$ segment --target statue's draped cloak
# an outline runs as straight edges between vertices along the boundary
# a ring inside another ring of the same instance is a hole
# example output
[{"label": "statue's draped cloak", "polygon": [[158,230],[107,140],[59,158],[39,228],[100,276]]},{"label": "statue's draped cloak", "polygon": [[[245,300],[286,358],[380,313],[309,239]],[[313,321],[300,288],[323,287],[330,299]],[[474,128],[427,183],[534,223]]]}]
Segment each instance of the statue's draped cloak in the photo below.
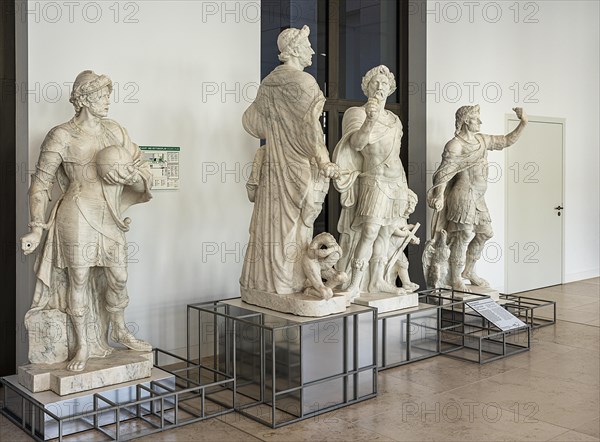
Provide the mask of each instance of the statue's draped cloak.
[{"label": "statue's draped cloak", "polygon": [[490,222],[487,206],[484,199],[484,195],[475,194],[472,188],[466,189],[455,189],[456,177],[460,172],[465,172],[474,167],[487,167],[486,155],[489,148],[487,140],[480,134],[476,134],[476,138],[479,143],[478,148],[465,152],[460,155],[452,154],[448,150],[444,150],[441,163],[433,176],[433,186],[427,191],[428,199],[432,198],[434,190],[442,185],[446,185],[444,192],[444,206],[441,211],[435,213],[432,223],[432,238],[439,230],[447,230],[448,221],[466,224],[477,224],[479,220]]},{"label": "statue's draped cloak", "polygon": [[266,145],[260,168],[260,175],[250,227],[250,238],[245,257],[240,283],[242,288],[255,289],[271,293],[286,294],[300,292],[303,288],[305,279],[300,260],[312,238],[313,223],[321,208],[321,204],[314,194],[320,182],[315,158],[328,156],[319,119],[325,98],[311,75],[282,64],[266,77],[259,88],[256,99],[243,115],[243,125],[246,131],[257,138],[266,139]]},{"label": "statue's draped cloak", "polygon": [[[370,170],[364,170],[363,154],[355,150],[350,143],[350,137],[360,129],[366,120],[366,112],[363,107],[356,107],[348,109],[345,113],[342,124],[343,136],[336,146],[331,160],[340,166],[341,174],[341,179],[334,181],[335,188],[340,192],[342,209],[337,229],[340,233],[340,245],[345,253],[336,266],[339,271],[345,271],[348,275],[352,275],[351,261],[359,241],[363,218],[357,214],[358,200],[360,192],[360,177],[370,177]],[[392,152],[399,151],[402,134],[402,126],[398,117],[394,115],[395,119],[394,125],[390,127],[380,123],[376,123],[369,138],[369,145],[382,140],[389,144],[389,152],[387,156],[376,168],[387,162],[391,158]],[[402,176],[397,179],[401,187],[400,192],[408,198],[408,189],[406,177],[402,168]],[[365,272],[361,286],[365,287],[369,282],[368,272]],[[387,184],[380,183],[385,188]]]}]

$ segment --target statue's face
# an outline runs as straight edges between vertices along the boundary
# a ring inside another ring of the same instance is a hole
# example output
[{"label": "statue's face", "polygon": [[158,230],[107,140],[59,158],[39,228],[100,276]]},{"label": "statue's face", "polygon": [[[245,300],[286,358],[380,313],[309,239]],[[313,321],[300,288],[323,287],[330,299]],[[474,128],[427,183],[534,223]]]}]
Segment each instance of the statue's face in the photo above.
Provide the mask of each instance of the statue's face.
[{"label": "statue's face", "polygon": [[103,118],[107,116],[109,108],[110,100],[110,91],[107,85],[106,87],[95,93],[87,96],[87,105],[88,109],[92,115],[99,118]]},{"label": "statue's face", "polygon": [[298,57],[300,63],[303,67],[307,67],[312,65],[312,57],[315,53],[312,48],[308,36],[300,40],[296,48],[297,49]]},{"label": "statue's face", "polygon": [[474,112],[470,114],[469,115],[467,120],[465,123],[469,131],[475,133],[480,131],[481,126],[482,122],[480,119],[480,113],[478,112]]},{"label": "statue's face", "polygon": [[386,75],[382,74],[378,74],[373,77],[369,83],[368,90],[368,98],[376,97],[380,101],[385,101],[389,95],[390,89],[390,84],[388,79]]}]

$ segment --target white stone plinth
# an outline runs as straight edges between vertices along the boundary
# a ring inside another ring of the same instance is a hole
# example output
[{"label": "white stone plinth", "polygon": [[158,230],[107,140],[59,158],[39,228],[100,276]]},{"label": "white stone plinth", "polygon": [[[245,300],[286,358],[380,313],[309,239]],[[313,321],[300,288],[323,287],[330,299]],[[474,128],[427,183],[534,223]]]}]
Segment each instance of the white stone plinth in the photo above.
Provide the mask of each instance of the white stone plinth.
[{"label": "white stone plinth", "polygon": [[[497,302],[499,301],[499,291],[495,289],[488,287],[475,286],[469,284],[465,286],[470,293],[482,295],[488,295],[492,299]],[[469,294],[462,293],[458,292],[454,292],[455,297],[463,300],[467,300],[480,299],[480,297]]]},{"label": "white stone plinth", "polygon": [[419,300],[418,293],[414,292],[401,295],[388,294],[382,293],[363,293],[353,301],[353,303],[366,306],[373,307],[378,309],[378,314],[403,309],[415,307],[419,306]]},{"label": "white stone plinth", "polygon": [[[41,410],[55,414],[60,418],[72,417],[62,421],[62,436],[66,436],[89,430],[91,418],[81,418],[82,414],[94,411],[94,395],[99,394],[104,398],[120,404],[136,401],[138,384],[150,387],[150,382],[158,382],[168,388],[175,388],[175,376],[158,368],[153,368],[151,376],[140,381],[133,381],[64,396],[60,396],[48,390],[40,393],[33,393],[20,384],[17,374],[2,378],[7,385],[5,389],[6,399],[4,405],[6,410],[18,420],[24,420],[28,426],[33,422],[38,440],[50,440],[58,438],[59,434],[58,421],[41,412],[32,413],[31,406],[21,407],[23,396],[28,402],[37,404]],[[98,414],[99,426],[115,424],[115,412],[107,412]],[[121,422],[132,418],[131,411],[135,412],[135,406],[121,408],[119,418]],[[174,397],[165,398],[165,409],[172,409],[174,405]],[[148,414],[150,406],[149,402],[141,405],[143,414]],[[161,393],[167,390],[154,384],[154,389]],[[71,440],[85,440],[85,435],[81,437],[72,437]],[[107,404],[101,399],[98,406],[104,408]],[[143,392],[142,398],[149,398],[149,393]],[[153,405],[160,407],[159,401]]]},{"label": "white stone plinth", "polygon": [[113,353],[104,358],[92,358],[88,360],[85,369],[79,372],[70,371],[66,369],[67,362],[52,364],[29,364],[18,368],[18,375],[19,383],[29,390],[34,393],[50,390],[61,396],[122,383],[144,378],[150,376],[153,365],[153,354],[149,352],[137,352],[129,350],[114,350]]},{"label": "white stone plinth", "polygon": [[321,317],[346,311],[346,292],[334,292],[334,296],[330,299],[326,300],[313,297],[298,293],[283,295],[265,292],[253,289],[241,288],[241,297],[244,302],[284,313],[290,313],[298,316]]}]

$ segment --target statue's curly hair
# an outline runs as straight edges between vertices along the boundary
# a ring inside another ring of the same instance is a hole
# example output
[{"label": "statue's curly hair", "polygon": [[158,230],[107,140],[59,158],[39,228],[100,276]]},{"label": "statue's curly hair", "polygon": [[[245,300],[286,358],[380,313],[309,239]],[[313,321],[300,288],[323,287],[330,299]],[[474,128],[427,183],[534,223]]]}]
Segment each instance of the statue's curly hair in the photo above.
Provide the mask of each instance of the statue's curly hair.
[{"label": "statue's curly hair", "polygon": [[394,76],[391,72],[388,67],[384,65],[380,65],[369,70],[365,75],[362,80],[361,87],[364,94],[368,97],[368,86],[373,77],[379,74],[385,75],[388,79],[390,86],[390,90],[388,96],[392,95],[396,89],[396,81]]},{"label": "statue's curly hair", "polygon": [[463,106],[459,108],[456,112],[455,117],[455,135],[458,135],[463,126],[470,117],[472,113],[479,113],[480,109],[480,105],[468,106]]}]

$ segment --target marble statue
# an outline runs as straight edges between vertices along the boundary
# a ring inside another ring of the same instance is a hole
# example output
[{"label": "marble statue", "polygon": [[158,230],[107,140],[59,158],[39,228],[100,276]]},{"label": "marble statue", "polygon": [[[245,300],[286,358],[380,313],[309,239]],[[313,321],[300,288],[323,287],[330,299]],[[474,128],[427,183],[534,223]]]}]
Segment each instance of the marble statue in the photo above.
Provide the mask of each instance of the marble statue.
[{"label": "marble statue", "polygon": [[[303,267],[303,259],[313,239],[313,223],[322,209],[322,204],[328,191],[330,179],[338,177],[338,167],[330,161],[319,119],[322,113],[325,99],[315,79],[303,70],[311,65],[313,52],[309,40],[310,29],[306,25],[301,29],[290,28],[281,32],[277,40],[282,64],[265,77],[258,90],[256,99],[243,114],[243,127],[253,137],[266,140],[266,144],[259,148],[254,159],[253,170],[246,187],[249,199],[254,205],[249,231],[250,237],[244,260],[240,282],[242,299],[246,302],[301,315],[322,315],[319,311],[294,310],[291,306],[305,290],[307,277]],[[285,306],[276,303],[285,300]]]},{"label": "marble statue", "polygon": [[333,289],[345,283],[348,278],[345,272],[337,271],[334,267],[342,256],[343,252],[333,236],[327,232],[323,232],[315,237],[309,246],[307,252],[303,258],[303,266],[306,278],[304,294],[324,299],[329,299],[333,297]]},{"label": "marble statue", "polygon": [[[123,218],[123,212],[131,205],[150,201],[150,168],[142,162],[141,151],[121,125],[107,118],[112,82],[109,77],[88,70],[79,74],[74,82],[70,99],[75,109],[75,116],[70,120],[53,128],[45,137],[29,190],[30,232],[21,239],[22,250],[27,255],[32,253],[41,245],[34,267],[37,279],[32,305],[25,318],[30,337],[29,360],[33,363],[57,363],[68,359],[67,371],[83,371],[89,358],[104,358],[113,351],[107,340],[110,329],[112,340],[136,351],[151,351],[151,345],[134,337],[125,325],[124,312],[129,300],[126,288],[127,274],[127,245],[124,234],[129,230],[130,218]],[[61,317],[70,321],[72,333],[62,332],[57,342],[40,344],[36,339],[35,327],[45,320],[60,322]],[[45,213],[56,181],[63,193],[54,205],[48,219]],[[41,237],[47,229],[45,241]]]},{"label": "marble statue", "polygon": [[401,147],[402,125],[398,116],[384,109],[387,97],[396,90],[395,77],[386,66],[381,65],[368,71],[362,81],[362,89],[368,99],[365,105],[348,109],[343,116],[343,136],[334,150],[333,159],[340,167],[340,178],[333,183],[341,195],[342,213],[337,227],[340,234],[340,242],[345,254],[337,266],[350,275],[350,282],[347,288],[351,301],[362,292],[402,295],[407,291],[386,279],[386,267],[390,258],[390,240],[405,216],[409,192],[405,172],[399,156]]},{"label": "marble statue", "polygon": [[[424,259],[424,272],[428,288],[448,286],[461,291],[470,291],[462,279],[468,279],[473,286],[489,287],[489,283],[475,273],[475,265],[481,256],[485,244],[493,235],[490,216],[485,200],[488,168],[487,150],[501,150],[516,143],[528,121],[526,114],[522,108],[513,109],[520,121],[519,125],[507,135],[488,135],[480,133],[480,106],[462,106],[456,111],[455,128],[455,136],[445,145],[441,163],[433,176],[433,187],[428,191],[427,198],[428,205],[435,211],[432,223],[432,238],[426,245],[426,255]],[[443,258],[449,251],[447,270],[442,265]],[[441,277],[447,273],[446,279]]]}]

